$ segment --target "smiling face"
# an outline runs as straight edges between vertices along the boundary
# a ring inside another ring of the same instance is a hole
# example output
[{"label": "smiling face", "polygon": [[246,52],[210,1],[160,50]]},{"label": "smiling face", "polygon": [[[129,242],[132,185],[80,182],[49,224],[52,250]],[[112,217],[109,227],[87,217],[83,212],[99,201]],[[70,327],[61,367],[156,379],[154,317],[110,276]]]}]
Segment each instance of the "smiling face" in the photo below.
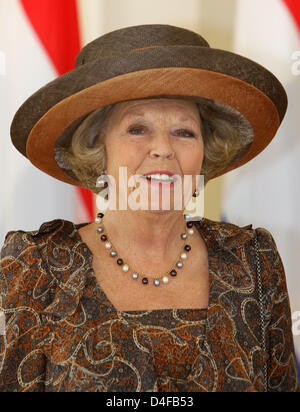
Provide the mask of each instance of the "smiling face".
[{"label": "smiling face", "polygon": [[[108,175],[114,176],[117,186],[117,190],[124,190],[119,185],[119,167],[126,167],[128,180],[132,176],[149,174],[151,172],[162,171],[180,176],[183,182],[184,175],[199,175],[201,169],[204,153],[204,147],[201,132],[201,123],[199,114],[196,104],[187,100],[162,98],[163,99],[145,99],[119,103],[114,107],[109,120],[104,140],[106,151],[106,170]],[[151,183],[161,191],[166,189],[171,191],[175,188],[169,183],[159,184]],[[192,186],[195,190],[195,179]],[[139,178],[145,182],[149,182],[145,179]],[[149,189],[149,197],[151,192]]]}]

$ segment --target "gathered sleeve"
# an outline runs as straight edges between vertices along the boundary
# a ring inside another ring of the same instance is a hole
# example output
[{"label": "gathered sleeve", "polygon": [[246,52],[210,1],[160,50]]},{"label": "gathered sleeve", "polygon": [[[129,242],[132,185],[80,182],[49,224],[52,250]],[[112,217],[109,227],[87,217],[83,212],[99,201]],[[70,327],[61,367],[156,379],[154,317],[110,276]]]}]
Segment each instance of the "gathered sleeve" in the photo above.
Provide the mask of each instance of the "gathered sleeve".
[{"label": "gathered sleeve", "polygon": [[293,340],[291,312],[284,266],[273,237],[269,231],[263,228],[255,229],[258,237],[261,267],[263,312],[265,323],[265,335],[266,347],[269,357],[268,361],[267,374],[268,391],[273,392],[294,392],[299,391],[297,372],[297,365]]},{"label": "gathered sleeve", "polygon": [[38,275],[43,270],[40,266],[39,250],[32,237],[28,232],[17,231],[7,233],[1,252],[0,267],[0,312],[4,313],[5,326],[0,335],[0,392],[39,392],[44,390],[45,370],[45,360],[41,349],[34,344],[33,335],[41,325],[40,311],[41,307],[35,297]]}]

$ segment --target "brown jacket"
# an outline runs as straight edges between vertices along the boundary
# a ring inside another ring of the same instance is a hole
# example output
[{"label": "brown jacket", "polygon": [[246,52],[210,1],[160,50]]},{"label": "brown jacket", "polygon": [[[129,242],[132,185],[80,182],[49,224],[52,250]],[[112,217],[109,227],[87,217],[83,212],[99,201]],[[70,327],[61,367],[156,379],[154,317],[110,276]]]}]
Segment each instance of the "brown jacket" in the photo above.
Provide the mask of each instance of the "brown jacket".
[{"label": "brown jacket", "polygon": [[[231,224],[204,219],[194,224],[208,247],[210,288],[208,310],[188,309],[120,312],[115,309],[97,283],[92,266],[92,254],[77,230],[79,226],[64,220],[56,220],[44,224],[35,232],[15,231],[7,234],[1,253],[0,278],[0,312],[4,310],[6,321],[6,334],[0,337],[0,391],[49,391],[60,392],[100,391],[141,392],[145,391],[172,392],[176,391],[211,392],[283,391],[292,392],[297,390],[297,371],[291,327],[291,316],[284,269],[273,238],[266,229],[252,229],[251,225],[244,228]],[[257,235],[258,248],[254,247]]]}]

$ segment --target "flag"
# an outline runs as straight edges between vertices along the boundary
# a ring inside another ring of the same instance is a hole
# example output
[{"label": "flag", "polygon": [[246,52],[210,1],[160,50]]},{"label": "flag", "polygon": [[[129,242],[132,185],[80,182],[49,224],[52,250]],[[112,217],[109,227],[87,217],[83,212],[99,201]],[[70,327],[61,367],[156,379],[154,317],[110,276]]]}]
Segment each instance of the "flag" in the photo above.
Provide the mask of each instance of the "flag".
[{"label": "flag", "polygon": [[0,0],[0,70],[1,116],[0,189],[1,193],[0,202],[0,245],[4,240],[5,234],[10,230],[36,230],[43,222],[58,218],[74,221],[92,221],[94,212],[92,194],[88,191],[79,189],[50,177],[36,168],[13,147],[10,138],[9,130],[13,116],[21,104],[38,89],[58,76],[74,68],[75,58],[80,49],[80,39],[76,0]]},{"label": "flag", "polygon": [[224,178],[224,192],[222,211],[222,220],[241,225],[253,224],[253,227],[264,227],[272,233],[285,268],[294,325],[293,330],[298,362],[300,358],[300,328],[298,327],[300,318],[300,282],[298,257],[300,248],[300,192],[298,180],[300,173],[300,143],[299,120],[300,90],[300,1],[290,0],[238,0],[235,27],[235,37],[233,51],[250,58],[261,64],[274,73],[283,84],[288,94],[289,105],[286,116],[275,138],[262,153],[242,167],[227,174]]}]

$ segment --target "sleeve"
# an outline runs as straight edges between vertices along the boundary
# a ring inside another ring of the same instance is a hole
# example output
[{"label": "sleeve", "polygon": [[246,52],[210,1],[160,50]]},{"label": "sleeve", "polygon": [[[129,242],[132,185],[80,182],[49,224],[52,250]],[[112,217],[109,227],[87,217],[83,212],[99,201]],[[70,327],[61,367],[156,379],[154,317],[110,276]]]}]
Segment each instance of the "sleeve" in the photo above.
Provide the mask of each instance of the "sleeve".
[{"label": "sleeve", "polygon": [[33,334],[40,327],[41,323],[38,304],[33,297],[38,271],[38,247],[28,232],[17,231],[8,233],[1,251],[0,268],[0,311],[4,320],[0,336],[0,392],[44,392],[45,360],[41,349],[34,346]]},{"label": "sleeve", "polygon": [[273,237],[269,231],[263,228],[259,228],[255,230],[258,238],[260,255],[264,314],[265,320],[265,331],[267,351],[269,355],[267,375],[268,375],[268,391],[273,392],[299,392],[297,366],[293,338],[291,312],[286,279],[284,267],[275,242]]}]

